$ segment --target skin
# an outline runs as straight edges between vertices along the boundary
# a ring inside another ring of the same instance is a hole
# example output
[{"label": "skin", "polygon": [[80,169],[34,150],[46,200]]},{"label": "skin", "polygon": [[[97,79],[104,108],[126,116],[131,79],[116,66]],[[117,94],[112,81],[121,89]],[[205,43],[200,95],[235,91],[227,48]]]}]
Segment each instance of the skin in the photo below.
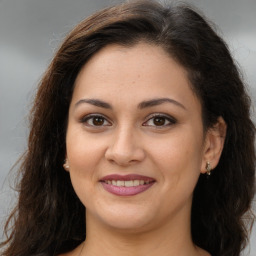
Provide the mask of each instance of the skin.
[{"label": "skin", "polygon": [[[82,69],[77,77],[69,111],[68,124],[66,137],[67,155],[67,164],[64,168],[69,172],[73,186],[79,198],[86,208],[87,239],[85,243],[66,255],[107,256],[120,255],[124,256],[145,255],[178,256],[210,255],[193,244],[190,232],[190,222],[192,195],[200,174],[205,173],[207,160],[211,163],[212,169],[218,164],[224,141],[225,124],[221,117],[214,128],[204,132],[202,120],[202,111],[200,102],[192,90],[185,69],[176,62],[160,47],[141,42],[131,47],[112,45],[107,46],[94,55]],[[120,196],[114,195],[105,190],[99,180],[106,175],[113,174],[125,175],[134,173],[154,178],[156,182],[147,190],[134,196]],[[141,107],[141,103],[147,101],[161,98],[172,99],[167,102],[161,102],[153,106]],[[107,103],[111,108],[104,106],[96,106],[87,99],[96,99]],[[160,122],[156,120],[155,114],[161,115]],[[97,119],[88,116],[93,114],[101,117]]]}]

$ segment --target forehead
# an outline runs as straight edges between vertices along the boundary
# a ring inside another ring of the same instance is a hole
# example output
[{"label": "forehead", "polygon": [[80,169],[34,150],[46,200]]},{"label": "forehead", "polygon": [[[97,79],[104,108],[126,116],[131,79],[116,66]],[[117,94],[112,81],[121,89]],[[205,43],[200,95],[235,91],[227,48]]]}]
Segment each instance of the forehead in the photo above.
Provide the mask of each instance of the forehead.
[{"label": "forehead", "polygon": [[[85,73],[93,72],[93,73],[97,72],[97,74],[101,76],[96,78],[102,78],[102,75],[106,77],[112,73],[122,71],[122,76],[123,74],[130,75],[135,75],[137,78],[144,74],[148,77],[152,76],[158,73],[158,75],[163,75],[168,68],[168,72],[172,72],[179,73],[180,77],[184,77],[188,82],[187,78],[187,74],[186,70],[173,59],[162,47],[157,45],[141,42],[131,46],[125,46],[114,44],[108,45],[103,48],[94,54],[84,66],[78,75],[76,82],[83,76],[83,80],[85,77]],[[146,71],[152,71],[156,71],[153,74]]]},{"label": "forehead", "polygon": [[73,97],[78,100],[79,97],[103,97],[113,101],[115,97],[125,100],[130,97],[131,102],[140,101],[143,99],[169,96],[184,101],[191,100],[196,100],[196,97],[191,89],[191,85],[187,77],[187,71],[172,58],[162,47],[145,43],[139,43],[130,47],[115,45],[108,45],[95,54],[84,66],[79,73],[75,82],[75,87]]}]

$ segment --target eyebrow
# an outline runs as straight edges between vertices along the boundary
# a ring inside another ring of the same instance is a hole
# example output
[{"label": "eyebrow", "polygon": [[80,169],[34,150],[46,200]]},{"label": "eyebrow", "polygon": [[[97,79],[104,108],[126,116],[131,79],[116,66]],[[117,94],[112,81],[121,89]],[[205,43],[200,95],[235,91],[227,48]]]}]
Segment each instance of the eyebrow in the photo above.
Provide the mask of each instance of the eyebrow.
[{"label": "eyebrow", "polygon": [[112,106],[109,104],[103,101],[96,99],[82,99],[78,101],[75,105],[75,107],[76,107],[81,104],[83,103],[87,103],[95,106],[108,109],[112,109]]},{"label": "eyebrow", "polygon": [[[159,105],[166,103],[171,103],[186,110],[185,106],[179,102],[173,99],[167,98],[156,98],[158,99],[153,99],[145,101],[142,102],[138,104],[138,108],[141,109],[147,108]],[[108,103],[98,99],[81,99],[75,104],[75,108],[76,107],[83,103],[87,103],[95,106],[107,109],[112,109],[112,106]]]},{"label": "eyebrow", "polygon": [[185,106],[179,102],[173,99],[167,98],[156,98],[158,99],[153,99],[141,102],[138,106],[138,108],[142,109],[145,108],[151,107],[159,105],[166,103],[171,103],[186,110]]}]

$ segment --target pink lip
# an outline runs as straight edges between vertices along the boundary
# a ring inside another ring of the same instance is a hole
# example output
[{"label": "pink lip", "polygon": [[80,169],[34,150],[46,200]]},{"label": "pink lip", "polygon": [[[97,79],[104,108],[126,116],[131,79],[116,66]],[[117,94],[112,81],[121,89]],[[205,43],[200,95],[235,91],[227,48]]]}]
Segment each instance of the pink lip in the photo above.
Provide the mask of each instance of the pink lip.
[{"label": "pink lip", "polygon": [[[155,179],[145,176],[134,174],[124,175],[120,175],[114,174],[112,175],[108,175],[100,179],[100,181],[104,189],[109,192],[115,195],[122,196],[132,196],[143,192],[150,188],[155,182]],[[105,182],[109,180],[119,180],[123,181],[136,180],[143,180],[146,182],[151,182],[148,184],[141,185],[130,187],[120,186],[116,186]]]}]

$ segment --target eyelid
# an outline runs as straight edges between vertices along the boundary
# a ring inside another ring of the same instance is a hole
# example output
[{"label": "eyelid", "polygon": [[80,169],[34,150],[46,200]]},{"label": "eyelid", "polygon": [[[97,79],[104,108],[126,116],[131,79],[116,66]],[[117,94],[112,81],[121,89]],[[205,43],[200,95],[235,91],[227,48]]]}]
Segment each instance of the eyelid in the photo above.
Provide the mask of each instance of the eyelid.
[{"label": "eyelid", "polygon": [[[167,114],[159,113],[155,113],[148,116],[147,115],[146,121],[142,123],[142,126],[148,126],[160,129],[163,128],[170,126],[178,122],[177,121],[174,117],[173,117]],[[88,114],[79,119],[79,122],[89,127],[97,128],[101,128],[107,126],[111,126],[112,124],[106,116],[102,114],[98,113],[90,113],[92,114]],[[163,118],[168,121],[168,124],[160,125],[151,125],[147,124],[149,121],[158,117]],[[94,117],[99,117],[103,119],[104,119],[104,123],[106,122],[109,124],[96,125],[90,124],[87,122],[91,119],[96,118]]]},{"label": "eyelid", "polygon": [[[99,128],[106,126],[110,126],[113,124],[108,120],[107,116],[106,118],[103,114],[96,113],[92,113],[94,114],[88,114],[82,117],[82,118],[78,121],[90,127],[94,127]],[[87,123],[87,121],[95,117],[99,117],[104,119],[104,120],[108,122],[108,125],[98,125],[100,126],[95,125],[91,125]]]},{"label": "eyelid", "polygon": [[[174,124],[177,123],[177,120],[173,117],[167,114],[159,113],[154,113],[147,117],[147,120],[141,125],[146,126],[151,126],[156,127],[161,129]],[[157,117],[159,117],[164,118],[169,121],[169,123],[161,126],[153,125],[147,125],[145,124],[151,120],[152,119]]]}]

